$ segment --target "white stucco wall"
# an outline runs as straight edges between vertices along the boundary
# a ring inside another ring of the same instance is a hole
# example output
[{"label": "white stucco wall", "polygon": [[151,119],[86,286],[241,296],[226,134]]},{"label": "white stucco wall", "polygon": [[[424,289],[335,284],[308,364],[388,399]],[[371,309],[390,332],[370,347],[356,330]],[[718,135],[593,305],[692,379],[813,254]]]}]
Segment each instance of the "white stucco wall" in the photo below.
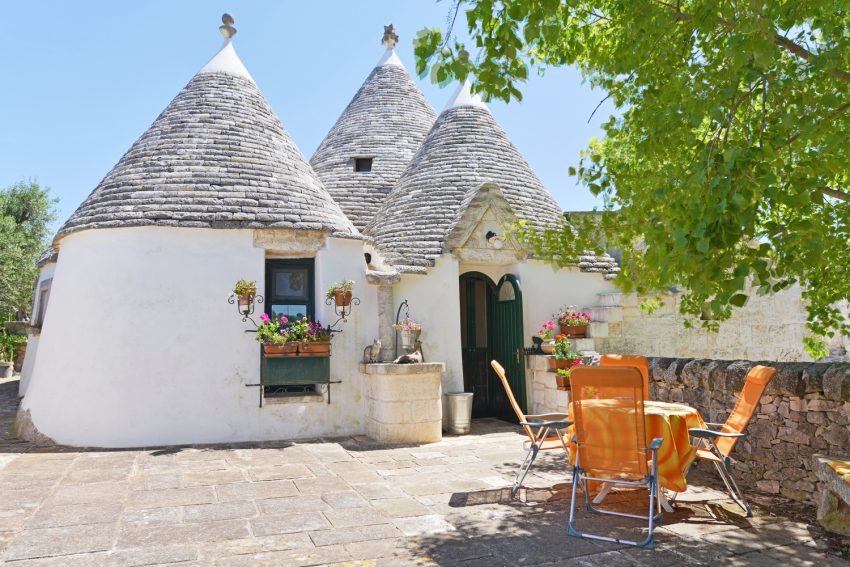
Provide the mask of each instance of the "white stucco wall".
[{"label": "white stucco wall", "polygon": [[411,318],[421,323],[423,328],[421,338],[424,354],[428,362],[443,362],[446,366],[442,386],[443,392],[454,392],[463,391],[463,372],[461,350],[459,280],[459,265],[457,259],[450,255],[445,254],[438,258],[434,267],[429,269],[427,275],[411,274],[403,274],[400,283],[393,287],[393,296],[394,310],[404,299],[408,300]]},{"label": "white stucco wall", "polygon": [[[19,396],[22,397],[25,395],[34,367],[38,349],[40,337],[40,333],[35,334],[29,333],[27,341],[27,348],[23,364],[21,368],[19,387]],[[35,290],[35,296],[32,314],[34,319],[37,315],[41,307],[40,304],[40,289],[42,282],[54,277],[56,263],[49,263],[42,267]],[[47,317],[47,313],[45,313],[45,318]],[[48,306],[50,302],[48,299]]]},{"label": "white stucco wall", "polygon": [[362,301],[334,339],[331,378],[343,382],[332,386],[332,403],[267,404],[260,409],[258,389],[244,386],[259,381],[260,349],[233,306],[225,300],[237,278],[257,279],[259,294],[263,294],[266,251],[253,243],[253,231],[142,227],[78,232],[63,238],[51,295],[49,313],[41,335],[22,407],[42,434],[64,444],[109,447],[277,439],[364,433],[363,409],[357,365],[364,347],[377,333],[375,288],[365,284],[362,242],[330,238],[316,256],[317,318],[332,323],[331,308],[324,305],[323,291],[331,281],[347,278],[357,281],[356,294]]},{"label": "white stucco wall", "polygon": [[485,273],[496,285],[504,274],[512,274],[519,280],[523,298],[523,309],[524,339],[526,346],[531,346],[531,336],[537,332],[541,324],[547,320],[563,305],[576,305],[580,308],[598,303],[598,294],[613,292],[617,288],[600,274],[583,272],[575,267],[556,269],[551,265],[539,260],[526,260],[528,261],[506,266],[490,266],[482,264],[461,263],[460,274],[475,271]]}]

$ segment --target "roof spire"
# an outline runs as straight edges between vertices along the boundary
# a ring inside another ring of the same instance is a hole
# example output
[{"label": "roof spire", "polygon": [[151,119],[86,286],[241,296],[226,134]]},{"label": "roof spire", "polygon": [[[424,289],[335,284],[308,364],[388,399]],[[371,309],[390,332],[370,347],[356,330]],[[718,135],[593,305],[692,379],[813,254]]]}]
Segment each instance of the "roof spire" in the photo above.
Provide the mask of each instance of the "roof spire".
[{"label": "roof spire", "polygon": [[384,26],[384,33],[382,39],[381,44],[389,49],[394,49],[398,42],[398,36],[395,31],[393,23]]},{"label": "roof spire", "polygon": [[220,33],[224,36],[225,41],[230,41],[237,32],[237,29],[233,25],[235,21],[232,15],[228,13],[224,13],[221,18],[223,24],[219,28]]}]

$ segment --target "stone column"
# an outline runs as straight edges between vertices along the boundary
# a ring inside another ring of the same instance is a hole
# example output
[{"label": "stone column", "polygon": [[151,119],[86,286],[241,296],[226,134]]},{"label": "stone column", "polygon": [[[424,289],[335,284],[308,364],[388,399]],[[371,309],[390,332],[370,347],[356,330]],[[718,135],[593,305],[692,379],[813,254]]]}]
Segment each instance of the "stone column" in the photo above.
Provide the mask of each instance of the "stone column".
[{"label": "stone column", "polygon": [[392,326],[395,321],[395,311],[393,286],[401,281],[400,274],[396,272],[386,272],[368,271],[367,276],[367,282],[378,287],[377,300],[379,331],[379,338],[382,344],[380,361],[389,361],[393,359],[394,353],[395,332]]}]

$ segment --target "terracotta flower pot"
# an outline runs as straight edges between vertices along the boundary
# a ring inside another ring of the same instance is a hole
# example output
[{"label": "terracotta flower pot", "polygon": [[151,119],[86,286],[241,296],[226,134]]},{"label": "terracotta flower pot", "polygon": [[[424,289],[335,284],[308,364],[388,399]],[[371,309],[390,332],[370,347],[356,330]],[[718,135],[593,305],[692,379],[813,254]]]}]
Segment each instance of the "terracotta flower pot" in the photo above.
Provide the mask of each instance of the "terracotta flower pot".
[{"label": "terracotta flower pot", "polygon": [[557,389],[562,390],[570,390],[570,380],[568,376],[565,376],[558,374],[556,376],[556,383]]},{"label": "terracotta flower pot", "polygon": [[297,343],[284,343],[282,344],[263,344],[263,351],[265,356],[281,357],[290,356],[297,356],[299,347]]},{"label": "terracotta flower pot", "polygon": [[315,357],[327,357],[331,355],[331,345],[329,341],[314,341],[310,342],[303,342],[299,344],[298,351],[298,356]]},{"label": "terracotta flower pot", "polygon": [[250,306],[254,299],[256,294],[256,290],[252,291],[254,292],[238,295],[238,305],[240,313],[248,313],[250,310]]},{"label": "terracotta flower pot", "polygon": [[560,328],[561,334],[565,335],[569,338],[585,338],[587,331],[587,325],[561,325]]},{"label": "terracotta flower pot", "polygon": [[352,297],[352,291],[335,291],[335,303],[337,307],[345,307],[350,305]]},{"label": "terracotta flower pot", "polygon": [[541,345],[541,350],[546,354],[552,354],[554,347],[554,343],[552,342],[543,342]]}]

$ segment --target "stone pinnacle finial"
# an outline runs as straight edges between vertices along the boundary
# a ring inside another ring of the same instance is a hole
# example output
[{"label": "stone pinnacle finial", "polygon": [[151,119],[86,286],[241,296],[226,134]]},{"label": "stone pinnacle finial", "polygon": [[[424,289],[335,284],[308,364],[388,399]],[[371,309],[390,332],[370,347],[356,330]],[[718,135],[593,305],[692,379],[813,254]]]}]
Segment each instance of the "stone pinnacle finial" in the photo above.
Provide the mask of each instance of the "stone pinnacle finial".
[{"label": "stone pinnacle finial", "polygon": [[223,25],[219,26],[219,30],[226,40],[230,40],[237,32],[236,28],[232,26],[235,22],[235,21],[232,15],[228,13],[224,13],[221,18]]},{"label": "stone pinnacle finial", "polygon": [[395,31],[393,23],[388,25],[384,27],[384,34],[382,39],[381,44],[389,49],[394,49],[398,42],[398,36]]}]

